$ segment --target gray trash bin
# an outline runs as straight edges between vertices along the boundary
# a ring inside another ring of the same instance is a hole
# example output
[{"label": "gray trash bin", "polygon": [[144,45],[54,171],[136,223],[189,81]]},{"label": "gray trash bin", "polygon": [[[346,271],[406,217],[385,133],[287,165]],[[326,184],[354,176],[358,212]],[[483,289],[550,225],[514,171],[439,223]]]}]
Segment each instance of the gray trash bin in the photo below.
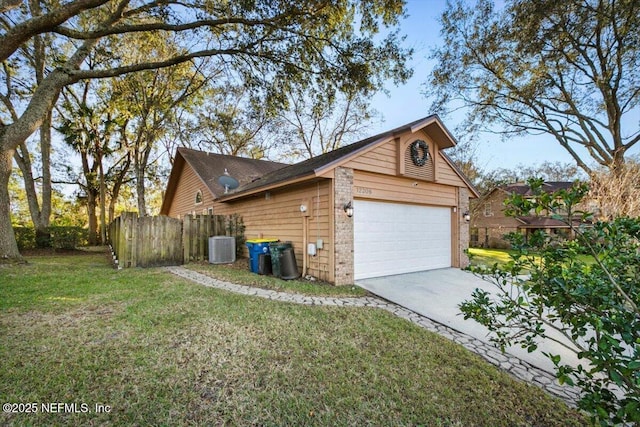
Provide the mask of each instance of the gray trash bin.
[{"label": "gray trash bin", "polygon": [[284,250],[288,248],[292,248],[292,242],[271,242],[270,245],[270,250],[272,266],[272,272],[275,277],[281,277],[281,261],[282,255]]},{"label": "gray trash bin", "polygon": [[287,248],[282,251],[281,264],[281,278],[287,280],[291,280],[300,277],[296,261],[294,252],[292,248]]},{"label": "gray trash bin", "polygon": [[259,254],[258,259],[258,274],[263,275],[271,275],[272,273],[272,266],[271,255],[262,253],[263,254]]}]

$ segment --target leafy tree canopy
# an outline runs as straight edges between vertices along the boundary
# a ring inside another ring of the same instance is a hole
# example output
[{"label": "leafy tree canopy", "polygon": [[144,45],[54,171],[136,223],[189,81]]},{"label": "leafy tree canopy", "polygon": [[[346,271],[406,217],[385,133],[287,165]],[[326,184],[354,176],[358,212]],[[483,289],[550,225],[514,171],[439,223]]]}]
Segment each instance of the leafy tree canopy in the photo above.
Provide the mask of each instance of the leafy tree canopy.
[{"label": "leafy tree canopy", "polygon": [[[328,89],[320,94],[333,91],[372,93],[390,79],[397,83],[405,81],[411,73],[406,64],[412,51],[400,47],[401,38],[394,29],[381,35],[383,29],[396,26],[404,12],[404,0],[329,0],[235,1],[73,0],[63,3],[48,0],[24,2],[10,1],[0,3],[0,60],[4,63],[0,73],[0,236],[0,256],[19,258],[10,225],[8,185],[14,151],[35,132],[52,111],[63,88],[83,80],[117,77],[129,73],[168,67],[187,62],[198,64],[207,59],[227,76],[241,81],[246,89],[262,100],[265,109],[273,111],[286,106],[288,89],[312,84]],[[151,37],[160,33],[173,35],[174,49],[157,49],[153,56],[122,55],[122,49],[132,45],[131,40]],[[44,48],[49,54],[42,76],[31,75],[24,66],[33,60],[35,50]],[[102,61],[90,63],[99,56]]]},{"label": "leafy tree canopy", "polygon": [[437,64],[429,78],[425,94],[434,98],[433,109],[444,113],[450,106],[468,108],[468,128],[471,132],[479,128],[508,135],[528,133],[552,135],[573,157],[579,166],[589,174],[592,169],[577,147],[585,148],[592,159],[601,165],[613,169],[624,163],[626,152],[640,140],[639,122],[640,80],[640,3],[634,0],[507,0],[502,9],[497,9],[491,0],[479,0],[472,4],[458,0],[449,4],[441,19],[443,44],[431,53]]}]

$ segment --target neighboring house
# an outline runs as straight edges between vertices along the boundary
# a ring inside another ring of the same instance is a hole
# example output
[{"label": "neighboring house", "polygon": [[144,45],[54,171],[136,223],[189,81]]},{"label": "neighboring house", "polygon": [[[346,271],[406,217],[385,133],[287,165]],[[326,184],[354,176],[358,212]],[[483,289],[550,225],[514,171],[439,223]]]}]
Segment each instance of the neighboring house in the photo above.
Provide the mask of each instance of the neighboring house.
[{"label": "neighboring house", "polygon": [[[244,220],[246,238],[274,238],[292,242],[301,272],[338,285],[351,284],[357,279],[448,267],[464,267],[469,263],[466,254],[469,238],[469,224],[463,219],[469,208],[469,199],[478,196],[474,188],[442,150],[455,146],[454,139],[438,117],[433,115],[299,163],[283,167],[272,163],[273,170],[254,180],[246,176],[236,175],[242,185],[227,194],[221,194],[221,188],[213,189],[200,177],[207,175],[210,183],[218,178],[214,174],[196,170],[205,162],[190,161],[185,157],[181,164],[176,161],[169,180],[161,214],[179,216],[193,211],[193,207],[185,205],[182,200],[195,200],[198,190],[210,192],[202,200],[213,201],[212,210],[215,214],[240,214]],[[229,163],[217,166],[218,175],[225,167],[233,177],[236,172]],[[218,158],[224,163],[235,161],[226,155]]]},{"label": "neighboring house", "polygon": [[[526,183],[516,183],[495,188],[488,195],[477,201],[478,205],[474,210],[471,221],[471,247],[508,248],[509,244],[504,238],[505,234],[512,232],[530,233],[536,230],[543,230],[551,234],[569,234],[571,228],[566,221],[533,214],[527,216],[507,217],[504,212],[505,207],[504,203],[506,198],[513,194],[518,194],[525,197],[532,196],[531,188]],[[564,189],[568,189],[574,184],[570,182],[545,182],[542,187],[543,192],[551,193]]]}]

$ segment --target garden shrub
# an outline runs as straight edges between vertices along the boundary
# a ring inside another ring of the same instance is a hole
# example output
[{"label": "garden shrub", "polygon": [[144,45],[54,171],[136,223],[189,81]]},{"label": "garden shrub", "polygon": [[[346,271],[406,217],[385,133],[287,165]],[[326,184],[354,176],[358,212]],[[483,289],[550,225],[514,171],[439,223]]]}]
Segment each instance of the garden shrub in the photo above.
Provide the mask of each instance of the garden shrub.
[{"label": "garden shrub", "polygon": [[[50,247],[54,249],[74,249],[79,246],[87,245],[88,241],[88,230],[82,227],[72,226],[51,226],[47,228],[47,232],[37,237],[36,232],[34,227],[29,227],[20,226],[14,227],[14,231],[19,250],[24,250],[33,249],[37,247]],[[46,238],[49,242],[38,241],[37,238]]]},{"label": "garden shrub", "polygon": [[566,347],[575,353],[580,363],[574,367],[556,354],[544,353],[554,364],[559,382],[578,386],[583,392],[579,407],[589,412],[599,425],[640,425],[640,218],[617,218],[604,222],[591,222],[592,214],[574,210],[588,191],[584,184],[548,195],[541,190],[542,180],[531,180],[534,198],[515,195],[508,199],[506,212],[512,216],[536,214],[566,221],[575,236],[571,238],[538,230],[525,238],[521,233],[512,233],[509,237],[514,251],[508,264],[474,269],[498,288],[495,294],[476,288],[471,299],[460,305],[466,319],[472,318],[491,330],[491,339],[503,348],[517,343],[529,351],[535,351],[541,339],[549,339],[548,331],[556,330],[566,337],[572,345]]}]

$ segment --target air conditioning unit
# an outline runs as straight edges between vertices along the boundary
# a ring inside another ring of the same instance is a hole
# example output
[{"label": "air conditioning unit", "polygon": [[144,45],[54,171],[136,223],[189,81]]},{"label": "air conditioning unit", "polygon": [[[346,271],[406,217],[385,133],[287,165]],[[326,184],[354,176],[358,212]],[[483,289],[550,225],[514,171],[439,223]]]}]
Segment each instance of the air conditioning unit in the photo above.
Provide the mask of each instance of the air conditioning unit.
[{"label": "air conditioning unit", "polygon": [[236,258],[236,248],[235,237],[223,236],[213,236],[209,238],[209,263],[214,264],[226,264],[235,262]]}]

